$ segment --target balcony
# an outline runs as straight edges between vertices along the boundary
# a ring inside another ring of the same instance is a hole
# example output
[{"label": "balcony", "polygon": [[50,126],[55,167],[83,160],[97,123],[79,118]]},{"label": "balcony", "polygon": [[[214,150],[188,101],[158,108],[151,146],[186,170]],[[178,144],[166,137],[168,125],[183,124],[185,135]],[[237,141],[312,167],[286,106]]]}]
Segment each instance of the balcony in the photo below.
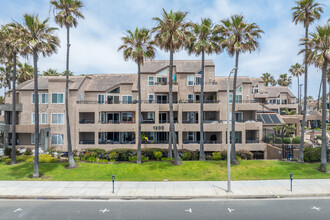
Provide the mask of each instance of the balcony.
[{"label": "balcony", "polygon": [[94,134],[96,133],[92,132],[79,132],[79,144],[82,144],[91,145],[95,144],[95,136]]},{"label": "balcony", "polygon": [[93,112],[79,112],[79,123],[82,124],[94,124],[95,122],[95,113]]},{"label": "balcony", "polygon": [[98,143],[101,144],[135,144],[135,133],[133,132],[99,132],[99,138]]},{"label": "balcony", "polygon": [[[222,144],[222,132],[204,132],[204,144]],[[185,144],[200,144],[200,132],[183,132],[183,138],[182,143]]]}]

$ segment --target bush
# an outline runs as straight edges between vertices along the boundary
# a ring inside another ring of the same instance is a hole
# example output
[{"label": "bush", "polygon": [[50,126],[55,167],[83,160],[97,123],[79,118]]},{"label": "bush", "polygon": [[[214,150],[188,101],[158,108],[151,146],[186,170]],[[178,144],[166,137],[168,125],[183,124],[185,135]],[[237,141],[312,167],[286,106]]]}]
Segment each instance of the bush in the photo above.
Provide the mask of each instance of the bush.
[{"label": "bush", "polygon": [[47,154],[42,154],[40,155],[39,156],[39,162],[42,163],[53,163],[58,162],[58,159],[54,158]]},{"label": "bush", "polygon": [[314,147],[316,148],[309,147],[305,147],[304,150],[304,161],[307,162],[320,162],[321,158],[321,147]]},{"label": "bush", "polygon": [[[49,148],[47,152],[52,156],[54,156],[55,151],[56,153],[56,148],[57,147],[53,146]],[[32,153],[32,152],[31,151],[31,153]]]},{"label": "bush", "polygon": [[236,152],[236,155],[240,157],[240,158],[245,160],[249,160],[253,159],[253,153],[247,150],[240,150]]},{"label": "bush", "polygon": [[161,161],[174,161],[174,158],[164,157],[163,158],[162,156]]},{"label": "bush", "polygon": [[207,154],[206,156],[205,154],[205,159],[208,160],[213,160],[213,159],[212,155]]},{"label": "bush", "polygon": [[283,143],[286,144],[291,144],[291,138],[290,137],[286,137],[284,138],[283,139]]},{"label": "bush", "polygon": [[26,152],[25,150],[24,155],[28,155],[26,156],[32,155],[32,149],[30,148],[26,148]]},{"label": "bush", "polygon": [[297,136],[292,139],[292,144],[300,144],[301,137],[299,136]]},{"label": "bush", "polygon": [[[130,156],[129,159],[130,162],[136,162],[137,160],[137,156],[136,155],[134,156]],[[149,160],[149,158],[144,156],[145,155],[141,155],[141,161],[144,162]]]},{"label": "bush", "polygon": [[317,135],[317,139],[322,140],[322,135]]},{"label": "bush", "polygon": [[129,157],[135,155],[136,153],[136,151],[135,150],[127,149],[115,149],[117,150],[108,151],[107,153],[108,155],[112,153],[114,151],[116,151],[118,155],[117,161],[129,161]]},{"label": "bush", "polygon": [[221,160],[222,159],[221,152],[213,152],[212,155],[212,159],[215,160]]},{"label": "bush", "polygon": [[280,137],[275,137],[275,144],[282,144],[282,138]]},{"label": "bush", "polygon": [[10,156],[11,154],[12,149],[7,147],[6,147],[4,151],[4,155],[6,156]]},{"label": "bush", "polygon": [[191,152],[183,152],[182,155],[183,153],[182,160],[187,161],[187,160],[191,160],[192,156]]},{"label": "bush", "polygon": [[118,153],[115,151],[113,151],[113,152],[109,154],[109,159],[112,160],[117,160],[118,158]]},{"label": "bush", "polygon": [[154,151],[153,153],[155,158],[157,159],[155,160],[160,160],[162,156],[162,152],[160,151]]},{"label": "bush", "polygon": [[97,161],[96,157],[88,157],[87,160],[89,162],[97,162]]},{"label": "bush", "polygon": [[80,157],[74,157],[74,161],[77,162],[81,161],[80,160]]}]

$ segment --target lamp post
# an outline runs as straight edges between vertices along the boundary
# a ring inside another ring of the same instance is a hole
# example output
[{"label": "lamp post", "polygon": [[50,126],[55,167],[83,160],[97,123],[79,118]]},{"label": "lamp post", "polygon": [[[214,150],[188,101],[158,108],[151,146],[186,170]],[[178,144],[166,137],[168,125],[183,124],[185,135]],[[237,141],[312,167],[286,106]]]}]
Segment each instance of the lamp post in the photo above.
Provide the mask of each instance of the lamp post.
[{"label": "lamp post", "polygon": [[236,69],[236,67],[232,69],[227,79],[227,192],[231,192],[231,179],[230,168],[231,170],[230,163],[230,133],[229,116],[229,80],[231,75]]}]

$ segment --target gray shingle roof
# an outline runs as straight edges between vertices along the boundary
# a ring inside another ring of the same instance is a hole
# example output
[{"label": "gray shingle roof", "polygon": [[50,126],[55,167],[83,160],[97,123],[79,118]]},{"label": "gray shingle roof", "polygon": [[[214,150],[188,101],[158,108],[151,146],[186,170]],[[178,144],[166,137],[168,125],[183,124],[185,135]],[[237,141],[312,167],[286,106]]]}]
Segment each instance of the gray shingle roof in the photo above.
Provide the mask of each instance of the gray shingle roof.
[{"label": "gray shingle roof", "polygon": [[259,87],[259,92],[255,94],[254,93],[254,98],[277,98],[282,93],[288,93],[291,97],[295,97],[293,93],[287,88],[289,87],[277,86],[271,86],[269,87],[265,87],[261,89]]},{"label": "gray shingle roof", "polygon": [[[100,75],[89,75],[90,79],[91,79],[88,83],[86,87],[86,91],[106,91],[116,86],[117,85],[124,84],[136,84],[137,80],[137,74],[104,74]],[[134,85],[133,86],[134,89]]]},{"label": "gray shingle roof", "polygon": [[[173,63],[177,73],[195,73],[201,70],[201,60],[175,60],[174,63]],[[141,66],[141,73],[156,73],[161,70],[169,66],[169,60],[158,60],[156,61],[145,61],[143,66]],[[205,60],[205,66],[214,66],[214,64],[212,60]]]}]

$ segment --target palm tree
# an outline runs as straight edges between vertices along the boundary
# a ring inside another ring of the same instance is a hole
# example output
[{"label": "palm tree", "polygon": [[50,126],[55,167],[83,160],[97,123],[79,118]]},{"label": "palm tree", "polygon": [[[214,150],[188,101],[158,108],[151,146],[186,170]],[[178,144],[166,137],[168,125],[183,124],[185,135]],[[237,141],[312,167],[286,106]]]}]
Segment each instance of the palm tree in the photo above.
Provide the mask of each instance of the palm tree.
[{"label": "palm tree", "polygon": [[[327,173],[327,143],[328,141],[326,133],[326,92],[326,79],[330,61],[330,28],[329,24],[322,26],[318,26],[315,33],[310,34],[311,39],[304,39],[306,45],[307,43],[309,49],[310,47],[310,52],[307,58],[307,63],[313,63],[317,67],[322,67],[322,142],[321,159],[320,170]],[[303,49],[301,52],[305,52]]]},{"label": "palm tree", "polygon": [[34,70],[32,66],[26,63],[22,64],[20,62],[18,65],[19,68],[17,72],[18,72],[17,81],[18,85],[19,84],[28,80],[33,79],[34,75],[33,74]]},{"label": "palm tree", "polygon": [[286,74],[281,74],[278,80],[277,81],[278,85],[287,87],[288,86],[292,84],[292,77],[285,73]]},{"label": "palm tree", "polygon": [[188,37],[187,43],[188,53],[190,54],[194,53],[197,56],[202,55],[201,60],[202,58],[201,75],[201,83],[200,106],[200,160],[205,160],[204,143],[204,139],[203,118],[204,114],[203,113],[204,96],[205,62],[205,53],[208,54],[216,53],[220,52],[220,48],[217,43],[218,38],[214,30],[214,26],[210,18],[201,18],[201,24],[194,23],[190,23],[191,29],[191,33]]},{"label": "palm tree", "polygon": [[138,116],[138,130],[137,163],[140,164],[141,162],[141,117],[142,119],[141,110],[141,90],[140,69],[141,65],[144,65],[144,60],[148,59],[150,60],[155,58],[155,52],[154,43],[151,39],[149,32],[149,30],[144,28],[140,29],[136,28],[134,32],[128,30],[125,37],[122,37],[123,45],[120,46],[118,50],[123,50],[124,59],[126,60],[130,59],[137,63],[138,69]]},{"label": "palm tree", "polygon": [[56,13],[55,17],[55,21],[61,27],[65,26],[67,33],[67,45],[66,68],[66,84],[65,107],[66,115],[67,137],[68,152],[69,164],[70,169],[75,167],[75,163],[72,151],[71,134],[70,129],[69,110],[68,106],[69,84],[69,60],[70,38],[70,28],[75,27],[78,25],[77,19],[80,18],[85,19],[81,11],[83,4],[80,0],[54,0],[49,2],[50,3],[54,13]]},{"label": "palm tree", "polygon": [[[314,21],[319,19],[321,14],[323,11],[322,7],[317,3],[313,0],[298,0],[300,1],[296,1],[296,6],[291,9],[293,11],[293,15],[292,20],[295,24],[301,23],[304,25],[305,31],[305,38],[308,39],[309,35],[309,25],[313,23]],[[304,62],[305,79],[304,77],[304,96],[303,115],[302,124],[301,137],[299,154],[298,161],[300,162],[304,162],[304,137],[306,117],[307,107],[307,94],[308,72],[308,64],[307,60],[308,54],[308,46],[306,43],[305,47]]]},{"label": "palm tree", "polygon": [[300,98],[300,93],[299,84],[300,86],[299,79],[299,75],[300,77],[303,73],[304,75],[304,68],[301,64],[297,63],[296,64],[291,66],[289,70],[289,72],[290,72],[292,76],[297,77],[298,83],[298,114],[300,114],[300,107],[301,103]]},{"label": "palm tree", "polygon": [[222,47],[226,48],[230,56],[235,56],[235,70],[233,84],[232,114],[232,127],[231,136],[232,140],[231,155],[231,159],[232,163],[236,164],[235,145],[235,124],[236,116],[235,112],[236,98],[236,87],[238,67],[239,54],[247,52],[251,53],[257,49],[259,45],[258,40],[261,36],[261,33],[264,33],[257,24],[253,23],[250,24],[244,21],[243,15],[234,15],[227,19],[221,21],[221,25],[217,27],[222,35],[221,37],[224,38],[221,41]]},{"label": "palm tree", "polygon": [[155,41],[158,46],[163,49],[167,52],[170,52],[169,78],[169,97],[170,119],[170,130],[173,147],[175,163],[177,165],[181,164],[176,144],[176,135],[174,126],[173,105],[173,94],[172,90],[173,78],[173,57],[174,53],[182,49],[183,46],[185,45],[187,36],[186,29],[188,25],[185,21],[185,19],[187,12],[178,11],[173,13],[172,9],[168,14],[163,8],[162,18],[156,17],[152,19],[157,22],[157,26],[153,28],[152,32],[157,34],[155,36]]},{"label": "palm tree", "polygon": [[51,68],[47,69],[47,70],[43,72],[42,76],[60,76],[61,75],[56,69],[52,69]]},{"label": "palm tree", "polygon": [[3,30],[1,36],[1,50],[0,55],[9,57],[13,62],[12,77],[12,141],[11,164],[16,164],[16,77],[17,73],[16,69],[17,65],[17,56],[20,55],[22,48],[22,40],[23,28],[21,24],[17,23],[11,23],[3,27]]},{"label": "palm tree", "polygon": [[39,178],[39,122],[38,89],[38,68],[37,66],[39,55],[45,56],[49,56],[57,52],[57,49],[60,44],[59,38],[53,34],[58,28],[49,27],[48,23],[49,17],[43,21],[39,21],[38,15],[34,15],[24,14],[25,31],[23,41],[24,50],[24,54],[33,56],[34,80],[34,87],[35,119],[35,156],[34,163],[33,178]]},{"label": "palm tree", "polygon": [[274,78],[271,74],[267,73],[263,73],[262,77],[260,78],[263,79],[264,83],[264,84],[267,88],[268,86],[273,84],[275,80],[274,79]]}]

